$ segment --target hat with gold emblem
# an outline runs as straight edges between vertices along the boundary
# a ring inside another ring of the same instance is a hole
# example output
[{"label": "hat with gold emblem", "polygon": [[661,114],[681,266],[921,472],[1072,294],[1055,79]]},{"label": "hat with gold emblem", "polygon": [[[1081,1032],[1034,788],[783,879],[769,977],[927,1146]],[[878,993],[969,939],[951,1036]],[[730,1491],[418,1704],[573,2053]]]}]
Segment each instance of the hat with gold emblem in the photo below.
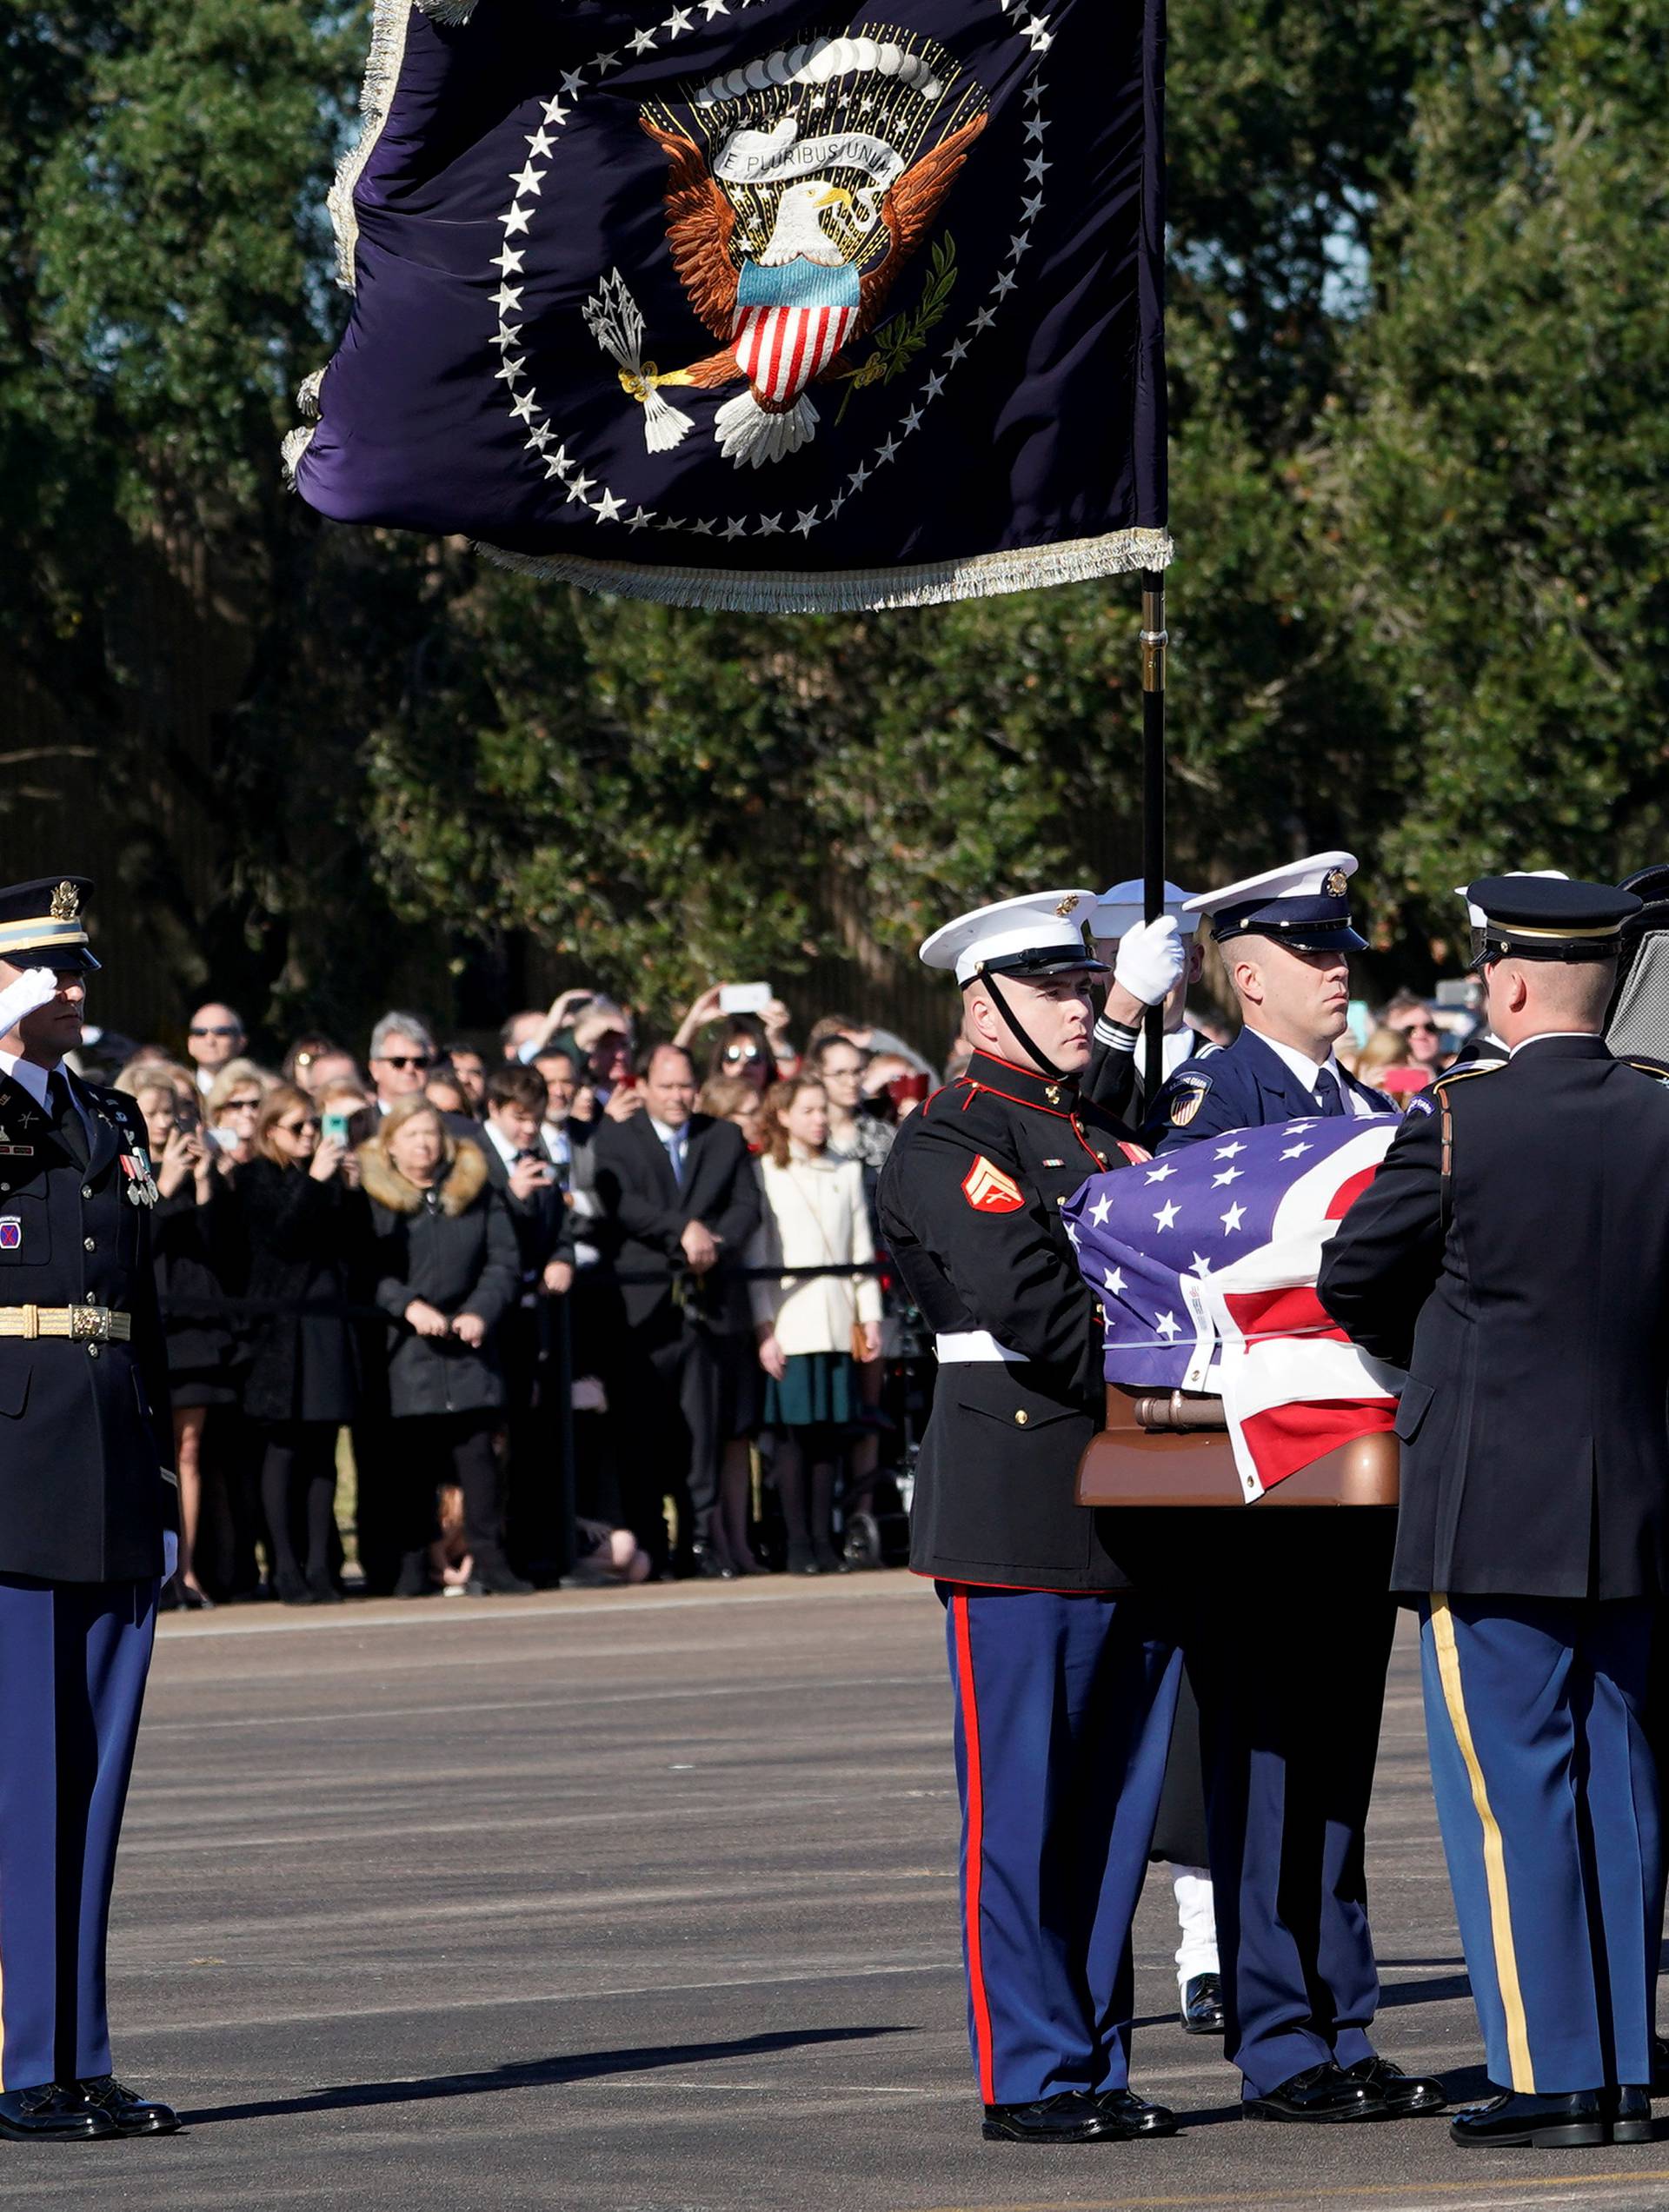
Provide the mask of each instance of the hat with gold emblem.
[{"label": "hat with gold emblem", "polygon": [[1300,951],[1362,950],[1367,942],[1353,927],[1349,903],[1349,881],[1358,865],[1354,855],[1340,850],[1314,854],[1187,900],[1184,910],[1210,916],[1214,940],[1220,944],[1247,934],[1268,937]]},{"label": "hat with gold emblem", "polygon": [[981,974],[1011,974],[1023,979],[1076,970],[1105,974],[1107,964],[1098,959],[1086,931],[1096,904],[1096,893],[1086,888],[1042,891],[1007,900],[965,913],[931,934],[920,947],[919,958],[929,967],[954,971],[959,984],[967,984]]},{"label": "hat with gold emblem", "polygon": [[0,889],[0,960],[19,968],[46,967],[59,970],[96,971],[101,965],[90,952],[83,912],[94,888],[91,880],[80,876],[49,876]]}]

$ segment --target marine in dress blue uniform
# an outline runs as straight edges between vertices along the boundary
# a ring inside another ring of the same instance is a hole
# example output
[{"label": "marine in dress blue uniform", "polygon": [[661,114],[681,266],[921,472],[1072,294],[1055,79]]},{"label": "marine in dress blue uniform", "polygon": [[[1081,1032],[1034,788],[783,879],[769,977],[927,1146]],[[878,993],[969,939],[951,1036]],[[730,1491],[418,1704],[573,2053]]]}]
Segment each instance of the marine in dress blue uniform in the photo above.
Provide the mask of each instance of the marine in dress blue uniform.
[{"label": "marine in dress blue uniform", "polygon": [[1474,884],[1492,1024],[1511,1058],[1447,1074],[1423,1098],[1323,1258],[1321,1301],[1358,1343],[1409,1371],[1395,1422],[1404,1453],[1393,1586],[1420,1613],[1427,1730],[1440,1824],[1495,2101],[1457,2116],[1450,2131],[1460,2143],[1573,2145],[1651,2140],[1652,2021],[1661,1877],[1658,1782],[1644,1724],[1654,1611],[1669,1588],[1669,1093],[1658,1065],[1615,1060],[1602,1036],[1622,922],[1639,907],[1632,894],[1595,884],[1500,876]]},{"label": "marine in dress blue uniform", "polygon": [[[1258,2119],[1327,2123],[1435,2111],[1446,2101],[1440,2082],[1403,2075],[1369,2040],[1380,1989],[1366,1907],[1364,1842],[1394,1619],[1388,1576],[1395,1515],[1386,1508],[1192,1513],[1187,1585],[1179,1592],[1189,1674],[1201,1704],[1207,1776],[1207,1824],[1223,1978],[1227,2054],[1242,2072],[1244,2110]],[[1241,1128],[1301,1119],[1394,1113],[1392,1102],[1353,1081],[1332,1051],[1347,1025],[1349,953],[1365,944],[1353,926],[1347,897],[1353,856],[1329,851],[1191,900],[1210,923],[1240,999],[1244,1026],[1233,1044],[1189,1060],[1162,1090],[1147,1139],[1160,1152]]]},{"label": "marine in dress blue uniform", "polygon": [[1079,1271],[1060,1208],[1089,1174],[1120,1165],[1129,1132],[1080,1096],[1075,1078],[1089,1058],[1089,977],[1100,971],[1081,930],[1094,894],[1071,890],[1009,901],[960,918],[925,942],[922,960],[954,972],[965,992],[967,1033],[980,1044],[965,1073],[904,1123],[880,1179],[882,1241],[935,1338],[940,1372],[916,1473],[911,1565],[934,1580],[946,1610],[962,1831],[961,1890],[970,2040],[987,2136],[1061,2143],[1171,2133],[1174,2117],[1128,2089],[1132,1919],[1143,1882],[1170,1736],[1180,1663],[1172,1638],[1139,1597],[1074,1491],[1077,1465],[1103,1411],[1101,1315]]},{"label": "marine in dress blue uniform", "polygon": [[66,876],[0,890],[0,2134],[47,2142],[169,2132],[178,2124],[170,2109],[136,2096],[114,2078],[106,2009],[105,1954],[116,1853],[152,1643],[166,1532],[176,1527],[165,1358],[148,1245],[149,1210],[156,1196],[139,1108],[128,1096],[70,1074],[62,1056],[79,1044],[85,979],[95,967],[82,911],[91,885]]}]

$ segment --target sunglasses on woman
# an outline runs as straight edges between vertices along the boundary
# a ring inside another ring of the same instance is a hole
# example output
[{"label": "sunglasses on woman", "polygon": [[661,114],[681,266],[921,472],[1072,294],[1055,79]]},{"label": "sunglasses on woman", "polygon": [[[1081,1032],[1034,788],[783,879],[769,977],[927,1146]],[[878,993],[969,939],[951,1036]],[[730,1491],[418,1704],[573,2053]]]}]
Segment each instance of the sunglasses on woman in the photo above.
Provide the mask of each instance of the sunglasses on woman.
[{"label": "sunglasses on woman", "polygon": [[298,1135],[309,1131],[317,1133],[322,1127],[321,1120],[315,1117],[309,1117],[301,1121],[286,1121],[276,1126],[286,1133]]},{"label": "sunglasses on woman", "polygon": [[733,1046],[724,1049],[722,1060],[728,1064],[759,1061],[762,1056],[757,1047],[751,1046],[746,1047]]},{"label": "sunglasses on woman", "polygon": [[262,1102],[259,1095],[247,1098],[234,1098],[227,1100],[223,1111],[229,1113],[252,1113],[259,1111]]}]

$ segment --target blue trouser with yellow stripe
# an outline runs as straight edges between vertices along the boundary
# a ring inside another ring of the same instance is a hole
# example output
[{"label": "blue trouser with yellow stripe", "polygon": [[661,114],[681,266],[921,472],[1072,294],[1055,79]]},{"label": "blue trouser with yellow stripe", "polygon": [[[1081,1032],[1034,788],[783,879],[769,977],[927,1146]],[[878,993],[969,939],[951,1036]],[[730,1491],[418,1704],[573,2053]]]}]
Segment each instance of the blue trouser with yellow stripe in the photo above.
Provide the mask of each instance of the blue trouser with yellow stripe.
[{"label": "blue trouser with yellow stripe", "polygon": [[95,2077],[112,2070],[106,2001],[105,1956],[115,1860],[155,1629],[157,1583],[51,1584],[24,1577],[0,1574],[0,2089]]},{"label": "blue trouser with yellow stripe", "polygon": [[941,1583],[955,1706],[955,1763],[963,1813],[961,1890],[970,2040],[981,2097],[987,2104],[1022,2104],[1073,2089],[1098,2093],[1127,2086],[1133,1996],[1131,1925],[1142,1886],[1167,1756],[1181,1660],[1172,1639],[1158,1631],[1140,1602],[1126,1595],[975,1589]]},{"label": "blue trouser with yellow stripe", "polygon": [[1660,1851],[1657,1778],[1642,1720],[1650,1664],[1653,1608],[1646,1604],[1433,1596],[1422,1604],[1422,1672],[1434,1793],[1466,1962],[1485,2040],[1488,2076],[1499,2088],[1550,2095],[1649,2082]]}]

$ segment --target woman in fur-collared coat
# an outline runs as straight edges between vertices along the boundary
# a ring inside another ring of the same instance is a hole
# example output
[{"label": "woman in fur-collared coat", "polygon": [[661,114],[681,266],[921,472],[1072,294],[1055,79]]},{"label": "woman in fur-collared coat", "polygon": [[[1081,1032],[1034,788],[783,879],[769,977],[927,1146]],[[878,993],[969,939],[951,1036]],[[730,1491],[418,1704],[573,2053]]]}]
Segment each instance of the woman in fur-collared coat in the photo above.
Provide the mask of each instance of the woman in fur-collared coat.
[{"label": "woman in fur-collared coat", "polygon": [[421,1596],[435,1588],[430,1553],[437,1483],[455,1481],[462,1493],[472,1594],[520,1592],[532,1587],[513,1573],[504,1556],[502,1488],[493,1438],[505,1397],[494,1342],[497,1327],[520,1292],[519,1265],[514,1228],[477,1145],[454,1137],[426,1099],[416,1096],[396,1104],[374,1137],[358,1148],[362,1187],[371,1209],[376,1303],[401,1325],[390,1345],[388,1378],[392,1429],[409,1509],[396,1596]]}]

